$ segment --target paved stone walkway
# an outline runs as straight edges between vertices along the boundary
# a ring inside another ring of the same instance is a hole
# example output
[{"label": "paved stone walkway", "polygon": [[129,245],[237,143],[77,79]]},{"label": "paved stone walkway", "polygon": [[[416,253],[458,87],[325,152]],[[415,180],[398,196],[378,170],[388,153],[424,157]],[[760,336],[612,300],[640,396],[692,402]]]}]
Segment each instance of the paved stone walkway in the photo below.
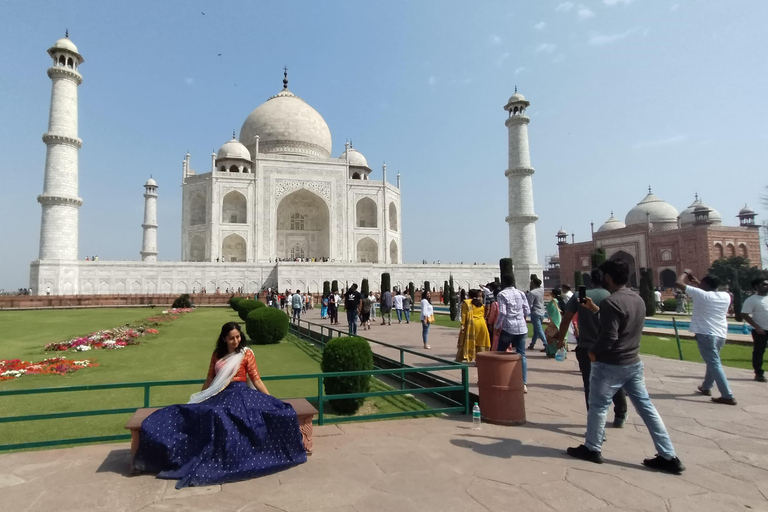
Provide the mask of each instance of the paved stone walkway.
[{"label": "paved stone walkway", "polygon": [[[315,453],[306,464],[268,477],[224,485],[176,490],[173,481],[159,480],[150,475],[127,476],[128,444],[114,444],[0,455],[0,509],[18,511],[66,510],[309,511],[556,511],[621,510],[658,511],[743,511],[768,509],[768,386],[751,381],[751,371],[726,369],[739,406],[712,405],[707,398],[693,393],[704,371],[703,365],[645,356],[647,386],[669,429],[678,454],[689,469],[680,477],[653,472],[640,465],[642,458],[655,455],[649,434],[633,410],[624,429],[608,429],[603,453],[607,463],[598,465],[569,458],[563,451],[583,441],[585,411],[580,377],[573,357],[560,363],[534,352],[530,358],[526,425],[518,427],[484,425],[476,432],[465,417],[429,418],[316,427]],[[399,338],[407,346],[420,347],[420,324],[378,327],[364,334],[384,340]],[[456,335],[450,329],[435,327],[429,338],[436,354],[452,355]]]}]

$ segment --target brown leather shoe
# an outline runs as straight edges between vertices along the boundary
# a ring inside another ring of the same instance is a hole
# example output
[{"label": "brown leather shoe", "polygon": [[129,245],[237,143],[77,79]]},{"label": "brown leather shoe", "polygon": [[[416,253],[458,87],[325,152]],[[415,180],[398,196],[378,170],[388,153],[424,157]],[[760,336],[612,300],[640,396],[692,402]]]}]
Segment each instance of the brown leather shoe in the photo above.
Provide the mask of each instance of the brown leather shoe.
[{"label": "brown leather shoe", "polygon": [[711,398],[712,402],[729,405],[730,405],[734,406],[738,404],[734,398],[726,398],[721,396],[719,397],[714,398],[716,397]]},{"label": "brown leather shoe", "polygon": [[705,396],[711,396],[711,390],[705,389],[704,390],[702,386],[698,386],[698,388],[697,388],[699,393]]}]

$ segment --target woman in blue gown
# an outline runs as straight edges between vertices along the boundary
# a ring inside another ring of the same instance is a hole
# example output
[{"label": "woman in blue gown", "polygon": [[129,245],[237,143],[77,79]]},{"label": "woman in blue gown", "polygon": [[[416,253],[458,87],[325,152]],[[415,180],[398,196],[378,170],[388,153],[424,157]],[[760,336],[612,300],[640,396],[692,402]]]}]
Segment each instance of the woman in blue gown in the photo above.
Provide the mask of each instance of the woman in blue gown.
[{"label": "woman in blue gown", "polygon": [[188,404],[174,405],[158,410],[145,419],[141,428],[140,445],[134,463],[135,468],[142,471],[157,472],[159,478],[178,479],[176,488],[217,484],[265,475],[305,462],[307,458],[296,414],[292,407],[271,396],[259,376],[253,351],[244,345],[242,332],[238,323],[230,322],[223,326],[211,359],[208,376],[201,392],[192,395]]}]

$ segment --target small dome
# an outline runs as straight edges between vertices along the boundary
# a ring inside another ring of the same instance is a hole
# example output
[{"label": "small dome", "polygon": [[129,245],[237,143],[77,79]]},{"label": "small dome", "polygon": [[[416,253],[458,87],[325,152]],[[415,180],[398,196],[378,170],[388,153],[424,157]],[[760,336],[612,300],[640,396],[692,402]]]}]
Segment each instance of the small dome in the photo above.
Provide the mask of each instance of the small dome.
[{"label": "small dome", "polygon": [[60,39],[56,41],[52,48],[55,49],[63,49],[68,50],[75,53],[79,53],[77,48],[75,44],[71,42],[71,40],[67,37]]},{"label": "small dome", "polygon": [[553,255],[550,257],[550,261],[553,262],[559,262],[560,258],[559,259],[559,255]]},{"label": "small dome", "polygon": [[150,178],[150,180],[149,178],[145,184],[145,187],[150,186],[158,187],[157,186],[157,184],[154,179]]},{"label": "small dome", "polygon": [[224,159],[237,159],[250,161],[251,156],[247,148],[240,142],[234,138],[233,139],[224,144],[219,150],[216,158],[217,160]]},{"label": "small dome", "polygon": [[713,209],[702,202],[697,193],[694,202],[681,212],[678,218],[680,222],[680,227],[685,227],[693,225],[695,222],[695,213],[696,209],[703,206],[705,208],[709,210],[709,219],[713,224],[718,225],[722,224],[722,216],[718,211]]},{"label": "small dome", "polygon": [[316,156],[328,158],[331,156],[332,142],[330,130],[322,116],[314,108],[285,88],[281,92],[271,98],[251,112],[243,124],[240,133],[240,141],[247,145],[253,144],[255,136],[259,136],[259,152],[307,156]]},{"label": "small dome", "polygon": [[[366,158],[359,151],[354,148],[350,147],[349,150],[349,162],[350,166],[363,167],[369,168]],[[347,149],[340,155],[339,159],[346,160],[347,156]]]},{"label": "small dome", "polygon": [[565,230],[561,229],[557,232],[557,236],[568,236],[568,234]]},{"label": "small dome", "polygon": [[525,97],[521,94],[517,92],[514,93],[509,99],[508,103],[519,102],[526,102],[526,101]]},{"label": "small dome", "polygon": [[598,228],[597,232],[603,232],[610,231],[618,229],[621,229],[626,227],[625,223],[622,222],[614,216],[613,212],[611,212],[611,216],[603,225]]},{"label": "small dome", "polygon": [[626,226],[646,224],[649,220],[658,227],[673,227],[677,225],[678,212],[675,207],[659,198],[652,193],[649,187],[649,192],[644,199],[629,211],[625,218],[625,222]]},{"label": "small dome", "polygon": [[756,213],[746,205],[745,206],[745,207],[740,210],[738,216],[747,216],[756,215]]}]

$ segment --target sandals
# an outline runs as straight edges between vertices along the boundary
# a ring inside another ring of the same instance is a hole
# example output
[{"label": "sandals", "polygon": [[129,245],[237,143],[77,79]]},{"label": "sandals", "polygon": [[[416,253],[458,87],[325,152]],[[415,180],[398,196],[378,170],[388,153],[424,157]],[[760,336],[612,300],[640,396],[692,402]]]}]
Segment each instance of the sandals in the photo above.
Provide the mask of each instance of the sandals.
[{"label": "sandals", "polygon": [[425,349],[431,349],[431,345],[427,344],[426,344],[422,347]]}]

